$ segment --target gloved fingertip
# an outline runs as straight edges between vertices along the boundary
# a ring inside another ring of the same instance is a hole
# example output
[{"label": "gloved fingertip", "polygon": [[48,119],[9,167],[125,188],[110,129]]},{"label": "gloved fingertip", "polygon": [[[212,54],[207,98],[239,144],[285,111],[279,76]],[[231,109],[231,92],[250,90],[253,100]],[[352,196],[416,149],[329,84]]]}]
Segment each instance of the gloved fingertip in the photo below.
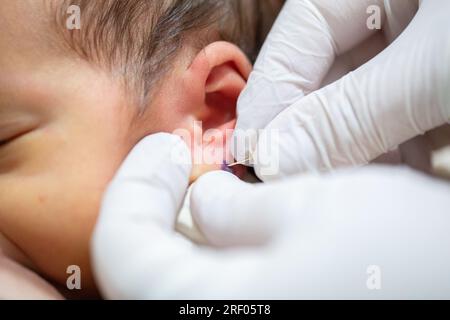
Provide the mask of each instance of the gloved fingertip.
[{"label": "gloved fingertip", "polygon": [[178,136],[165,133],[158,133],[146,137],[136,144],[127,157],[118,172],[116,177],[147,176],[151,176],[156,170],[161,171],[165,168],[176,166],[180,168],[184,172],[189,173],[192,166],[190,151],[185,142]]},{"label": "gloved fingertip", "polygon": [[167,149],[171,151],[171,156],[173,156],[168,159],[176,163],[181,160],[184,162],[190,162],[189,149],[187,145],[182,138],[176,135],[171,134],[167,133],[157,133],[145,137],[137,144],[132,152],[141,152],[152,153],[152,154],[164,152]]},{"label": "gloved fingertip", "polygon": [[213,208],[217,206],[221,200],[226,199],[231,194],[237,191],[240,185],[245,183],[231,173],[223,171],[213,171],[202,176],[192,185],[191,200],[191,205],[195,206],[196,209],[203,208]]},{"label": "gloved fingertip", "polygon": [[190,165],[192,161],[190,151],[188,146],[184,140],[180,136],[172,134],[164,133],[160,133],[147,137],[143,140],[145,141],[149,140],[149,144],[153,146],[158,145],[159,149],[168,148],[170,153],[168,160],[174,164]]},{"label": "gloved fingertip", "polygon": [[260,134],[256,149],[254,153],[254,166],[255,172],[258,178],[265,182],[277,179],[282,175],[280,154],[280,133],[276,130],[264,130]]},{"label": "gloved fingertip", "polygon": [[255,172],[259,179],[266,182],[298,174],[309,172],[322,172],[324,167],[332,169],[329,164],[323,160],[311,136],[302,126],[291,123],[291,112],[286,112],[278,117],[260,133],[256,149],[254,153],[254,166]]},{"label": "gloved fingertip", "polygon": [[234,131],[230,146],[231,148],[231,153],[236,160],[236,161],[247,165],[252,158],[252,152],[255,148],[258,139],[257,135],[257,131],[252,129],[243,129],[236,127],[235,131]]},{"label": "gloved fingertip", "polygon": [[202,194],[221,191],[228,187],[231,184],[241,180],[232,173],[225,171],[213,171],[208,173],[207,173],[200,177],[193,185],[193,194],[198,193]]}]

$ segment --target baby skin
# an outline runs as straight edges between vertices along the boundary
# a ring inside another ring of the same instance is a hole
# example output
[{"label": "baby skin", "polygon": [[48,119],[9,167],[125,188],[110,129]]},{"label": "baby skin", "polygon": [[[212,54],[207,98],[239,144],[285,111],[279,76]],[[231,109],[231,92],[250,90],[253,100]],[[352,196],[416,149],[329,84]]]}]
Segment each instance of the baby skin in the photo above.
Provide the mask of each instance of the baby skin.
[{"label": "baby skin", "polygon": [[[126,156],[136,143],[148,135],[160,132],[174,132],[183,128],[187,132],[193,132],[201,121],[204,130],[215,128],[227,138],[226,131],[234,129],[236,102],[251,70],[251,64],[239,48],[229,43],[221,41],[210,43],[200,51],[189,46],[184,47],[174,62],[170,73],[166,74],[143,112],[132,104],[121,78],[80,58],[56,45],[59,39],[46,18],[47,12],[45,1],[21,0],[3,2],[0,11],[0,233],[22,258],[21,262],[51,281],[65,286],[68,266],[78,265],[82,272],[82,288],[85,295],[95,294],[96,290],[90,266],[89,243],[104,190]],[[212,149],[223,151],[223,157],[217,164],[196,163],[192,180],[209,170],[220,170],[224,161],[231,162],[233,157],[224,150],[224,141],[216,142],[205,138],[200,141],[214,147],[203,149],[203,154]],[[196,141],[186,141],[192,149]]]}]

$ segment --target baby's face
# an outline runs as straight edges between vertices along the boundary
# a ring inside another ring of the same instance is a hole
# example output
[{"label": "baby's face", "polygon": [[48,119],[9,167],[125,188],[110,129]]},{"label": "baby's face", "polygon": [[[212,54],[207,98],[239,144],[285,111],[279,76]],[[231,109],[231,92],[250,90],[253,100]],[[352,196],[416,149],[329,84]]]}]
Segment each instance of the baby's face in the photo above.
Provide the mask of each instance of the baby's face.
[{"label": "baby's face", "polygon": [[[106,185],[127,153],[138,140],[138,133],[131,129],[132,113],[123,101],[120,88],[113,80],[83,62],[63,54],[59,54],[49,45],[39,17],[44,16],[37,5],[38,1],[4,1],[0,10],[0,231],[25,252],[36,266],[53,278],[65,280],[67,266],[76,264],[86,271],[87,251],[90,233],[95,221],[102,193]],[[89,278],[89,271],[84,274]]]},{"label": "baby's face", "polygon": [[[141,117],[136,117],[136,108],[128,103],[119,80],[80,59],[74,54],[58,48],[53,41],[61,41],[50,28],[43,1],[27,0],[5,1],[0,8],[0,232],[20,248],[36,267],[47,276],[64,284],[67,277],[66,270],[69,265],[78,265],[82,269],[84,289],[93,283],[89,265],[89,243],[91,232],[96,220],[103,192],[123,160],[136,143],[147,135],[158,132],[172,132],[177,129],[190,127],[193,119],[188,111],[183,111],[186,100],[182,95],[173,97],[179,86],[175,81],[165,81],[165,88],[159,90],[147,112]],[[205,166],[200,164],[194,171],[197,176],[205,171],[221,168],[219,164]],[[166,107],[170,104],[179,107],[179,112]],[[170,76],[177,80],[177,72],[172,72]]]}]

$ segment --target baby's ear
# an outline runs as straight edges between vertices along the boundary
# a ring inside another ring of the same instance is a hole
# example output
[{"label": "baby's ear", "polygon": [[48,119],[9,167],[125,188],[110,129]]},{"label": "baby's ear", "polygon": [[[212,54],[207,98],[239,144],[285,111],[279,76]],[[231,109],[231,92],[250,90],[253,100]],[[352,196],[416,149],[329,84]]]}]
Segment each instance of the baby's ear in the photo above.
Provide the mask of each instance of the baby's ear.
[{"label": "baby's ear", "polygon": [[205,48],[197,55],[185,74],[184,81],[185,85],[189,87],[191,98],[191,113],[197,121],[202,121],[204,130],[215,128],[218,129],[234,121],[236,117],[236,106],[238,97],[245,86],[251,69],[251,64],[241,50],[233,44],[225,42],[216,42],[209,45]]},{"label": "baby's ear", "polygon": [[224,161],[232,162],[231,155],[226,148],[227,143],[236,124],[236,109],[238,97],[245,86],[252,67],[249,61],[241,50],[233,44],[225,42],[216,42],[209,45],[198,54],[183,75],[182,80],[182,92],[184,92],[183,106],[184,112],[188,115],[191,132],[197,132],[191,137],[198,137],[198,132],[201,132],[201,141],[190,140],[191,149],[198,148],[198,144],[202,145],[203,158],[218,159],[213,163],[202,163],[194,167],[194,179],[206,171],[215,170]]}]

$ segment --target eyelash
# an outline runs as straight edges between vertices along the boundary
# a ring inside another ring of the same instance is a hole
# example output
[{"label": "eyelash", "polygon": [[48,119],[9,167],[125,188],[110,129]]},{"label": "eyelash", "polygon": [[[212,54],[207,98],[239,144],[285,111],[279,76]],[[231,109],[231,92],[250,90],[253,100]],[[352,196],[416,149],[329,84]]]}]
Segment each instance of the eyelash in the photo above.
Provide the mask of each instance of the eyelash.
[{"label": "eyelash", "polygon": [[17,139],[18,139],[34,130],[34,126],[32,129],[31,127],[23,130],[19,131],[13,135],[10,135],[3,139],[0,139],[0,148],[4,147],[8,145]]},{"label": "eyelash", "polygon": [[6,139],[4,140],[0,140],[0,147],[2,147],[6,145],[12,141],[12,139]]},{"label": "eyelash", "polygon": [[8,138],[2,140],[1,138],[0,141],[0,148],[3,147],[4,147],[12,142],[16,139],[20,137],[24,134],[26,134],[24,133],[22,134],[18,134]]}]

